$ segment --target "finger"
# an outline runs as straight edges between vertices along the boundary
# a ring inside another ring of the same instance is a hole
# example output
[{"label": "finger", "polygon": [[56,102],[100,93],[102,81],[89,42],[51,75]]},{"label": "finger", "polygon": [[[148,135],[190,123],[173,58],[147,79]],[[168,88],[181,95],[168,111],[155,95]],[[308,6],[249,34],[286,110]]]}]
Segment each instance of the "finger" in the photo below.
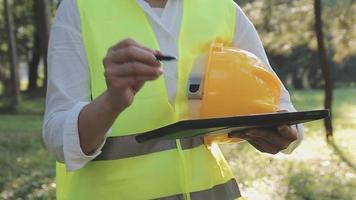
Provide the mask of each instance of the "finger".
[{"label": "finger", "polygon": [[132,78],[128,77],[110,77],[107,82],[108,82],[108,86],[117,90],[121,90],[126,89],[130,87],[131,87],[131,85],[135,84],[135,82]]},{"label": "finger", "polygon": [[287,110],[279,110],[276,112],[281,113],[285,113],[289,111]]},{"label": "finger", "polygon": [[160,66],[160,62],[158,61],[153,53],[142,48],[135,46],[128,46],[130,47],[122,48],[118,49],[109,53],[104,59],[104,66],[107,66],[108,63],[118,63],[135,62],[139,62],[143,63],[152,67],[158,67]]},{"label": "finger", "polygon": [[136,90],[138,89],[136,88],[141,86],[140,85],[145,83],[147,81],[152,81],[157,79],[157,77],[149,76],[137,76],[133,77],[113,77],[110,81],[110,82],[109,86],[119,90],[125,89],[129,87],[131,87]]},{"label": "finger", "polygon": [[261,139],[273,145],[279,149],[287,149],[291,141],[290,140],[290,139],[283,137],[279,134],[278,134],[277,130],[271,129],[255,129],[246,133],[250,138],[257,139]]},{"label": "finger", "polygon": [[138,62],[128,62],[130,63],[118,64],[114,64],[110,67],[106,68],[104,73],[105,77],[116,76],[156,76],[156,77],[160,76],[163,72],[161,68],[154,68],[142,63]]},{"label": "finger", "polygon": [[270,137],[271,134],[273,134],[273,131],[267,128],[263,129],[265,128],[259,128],[257,129],[249,129],[245,131],[246,136],[247,136],[254,139],[261,138],[266,138]]},{"label": "finger", "polygon": [[157,51],[150,49],[141,45],[134,40],[130,38],[127,38],[119,42],[110,48],[109,51],[115,51],[121,48],[123,48],[131,46],[135,46],[141,48],[142,48],[155,54]]},{"label": "finger", "polygon": [[257,134],[259,133],[255,133],[253,132],[258,132],[258,129],[246,129],[248,130],[233,131],[230,133],[229,134],[230,137],[236,137],[247,140],[253,140],[257,138],[258,138],[262,137]]},{"label": "finger", "polygon": [[134,84],[132,87],[133,91],[134,89],[135,94],[144,86],[145,82],[141,82],[141,83]]},{"label": "finger", "polygon": [[121,63],[132,62],[136,61],[137,62],[141,62],[153,67],[158,67],[160,66],[160,62],[156,59],[155,54],[143,48],[135,46],[129,46],[127,47],[118,49],[114,51],[111,51],[104,60],[104,64],[106,60],[107,61],[117,63]]},{"label": "finger", "polygon": [[258,140],[248,141],[248,142],[255,147],[255,148],[264,153],[276,154],[281,151],[280,150],[280,149],[269,143],[261,139],[256,139]]},{"label": "finger", "polygon": [[158,77],[156,76],[134,76],[136,77],[132,77],[133,81],[133,85],[140,84],[144,83],[144,82],[156,80]]},{"label": "finger", "polygon": [[228,137],[233,138],[247,139],[248,137],[242,132],[232,132],[228,134]]},{"label": "finger", "polygon": [[247,138],[246,133],[245,135],[245,130],[232,130],[228,135],[228,137],[233,138],[239,138],[243,139]]},{"label": "finger", "polygon": [[277,129],[279,134],[283,137],[289,139],[289,141],[293,141],[297,140],[297,131],[289,126],[287,125],[281,125],[283,126],[278,126]]}]

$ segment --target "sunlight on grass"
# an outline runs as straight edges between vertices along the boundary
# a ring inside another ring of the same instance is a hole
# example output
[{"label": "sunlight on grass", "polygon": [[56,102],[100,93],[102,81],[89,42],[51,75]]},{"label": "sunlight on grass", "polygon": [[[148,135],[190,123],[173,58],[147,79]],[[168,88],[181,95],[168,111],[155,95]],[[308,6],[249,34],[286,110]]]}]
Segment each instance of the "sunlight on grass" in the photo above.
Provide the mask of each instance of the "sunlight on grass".
[{"label": "sunlight on grass", "polygon": [[41,129],[43,116],[44,102],[44,98],[39,98],[31,99],[24,97],[22,103],[16,108],[14,113],[10,114],[7,110],[3,111],[9,114],[0,114],[0,199],[54,199],[55,190],[54,177],[54,159],[43,146],[41,138]]},{"label": "sunlight on grass", "polygon": [[[305,124],[305,138],[301,145],[290,155],[278,154],[274,156],[260,153],[255,150],[245,142],[239,145],[222,145],[222,148],[240,185],[244,199],[262,199],[266,200],[299,199],[319,199],[323,200],[344,199],[354,199],[356,196],[356,173],[343,162],[339,158],[326,142],[323,121],[319,121]],[[335,98],[333,103],[334,109],[333,115],[334,119],[334,133],[335,141],[344,154],[356,165],[356,103],[354,99],[356,96],[356,89],[340,89],[335,91]],[[297,110],[309,110],[322,109],[323,101],[323,91],[311,90],[309,91],[291,91],[292,99]]]},{"label": "sunlight on grass", "polygon": [[[260,153],[246,142],[236,145],[221,145],[223,151],[239,184],[244,199],[257,200],[297,200],[302,199],[319,200],[329,200],[340,199],[351,200],[356,198],[356,173],[349,168],[333,151],[327,144],[325,140],[325,133],[322,121],[305,124],[305,138],[302,144],[290,155],[278,154],[274,156]],[[17,107],[14,114],[0,114],[0,199],[55,199],[55,189],[54,176],[55,172],[54,159],[44,147],[41,141],[41,130],[44,99],[30,99],[24,98],[23,104]],[[356,164],[356,104],[354,99],[356,95],[356,89],[339,89],[335,91],[334,112],[335,141],[338,146],[351,161]],[[316,90],[309,91],[291,91],[292,97],[297,110],[321,109],[323,102],[323,92]]]},{"label": "sunlight on grass", "polygon": [[[351,104],[347,103],[344,104],[339,107],[339,111],[343,113],[344,117],[342,118],[350,120],[348,121],[347,121],[349,125],[356,127],[356,99],[355,100],[355,104]],[[356,98],[356,96],[354,97]]]},{"label": "sunlight on grass", "polygon": [[26,90],[28,86],[28,81],[27,80],[25,81],[21,81],[20,84],[20,90],[22,91],[26,91]]},{"label": "sunlight on grass", "polygon": [[4,92],[4,88],[3,84],[0,83],[0,94],[3,94]]}]

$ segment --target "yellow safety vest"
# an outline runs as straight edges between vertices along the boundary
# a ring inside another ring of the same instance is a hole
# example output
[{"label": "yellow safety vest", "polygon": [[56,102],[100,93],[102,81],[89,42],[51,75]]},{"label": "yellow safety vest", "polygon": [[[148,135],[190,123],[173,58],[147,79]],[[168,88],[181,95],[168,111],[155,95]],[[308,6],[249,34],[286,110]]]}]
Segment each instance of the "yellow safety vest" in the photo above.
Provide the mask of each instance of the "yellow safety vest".
[{"label": "yellow safety vest", "polygon": [[[179,50],[178,77],[178,85],[175,103],[171,105],[168,99],[163,76],[155,81],[146,83],[136,96],[132,105],[119,115],[112,128],[113,135],[108,138],[101,153],[96,159],[80,169],[73,172],[67,172],[64,165],[58,162],[56,166],[57,196],[59,200],[65,199],[74,200],[122,199],[126,200],[143,199],[217,199],[221,200],[238,198],[240,193],[233,175],[226,161],[218,148],[207,149],[201,137],[186,139],[144,143],[140,144],[135,141],[135,134],[154,129],[188,118],[187,82],[194,60],[200,55],[207,52],[212,41],[220,41],[226,44],[231,44],[235,28],[236,9],[232,0],[184,0],[181,26],[178,44]],[[160,49],[157,40],[144,12],[135,0],[77,0],[81,20],[82,36],[90,70],[91,89],[92,97],[96,98],[106,90],[102,61],[109,47],[126,38],[131,38],[143,45],[153,49]]]}]

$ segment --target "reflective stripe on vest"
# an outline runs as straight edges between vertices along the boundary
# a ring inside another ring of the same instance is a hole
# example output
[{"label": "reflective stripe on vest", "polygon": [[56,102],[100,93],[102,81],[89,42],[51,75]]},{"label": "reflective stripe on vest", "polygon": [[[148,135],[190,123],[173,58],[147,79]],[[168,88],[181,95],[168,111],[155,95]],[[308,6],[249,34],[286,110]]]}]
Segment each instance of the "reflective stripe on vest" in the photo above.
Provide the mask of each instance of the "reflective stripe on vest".
[{"label": "reflective stripe on vest", "polygon": [[[225,184],[234,178],[227,162],[218,148],[211,152],[202,143],[201,139],[194,139],[138,144],[133,140],[134,134],[149,131],[188,118],[189,111],[187,95],[187,87],[188,79],[194,60],[199,56],[207,52],[212,41],[216,40],[227,45],[232,43],[235,28],[236,8],[232,0],[183,0],[183,9],[181,26],[178,42],[178,70],[176,99],[174,104],[170,104],[166,89],[164,75],[155,81],[147,82],[136,95],[133,104],[119,115],[112,127],[113,136],[109,137],[101,155],[93,162],[88,163],[85,167],[73,172],[67,172],[63,164],[57,163],[57,199],[81,200],[108,199],[154,199],[173,196],[178,194],[187,199],[210,199],[219,196],[218,200],[233,199],[238,190],[236,183]],[[131,38],[146,47],[159,50],[159,46],[156,37],[144,12],[135,0],[77,0],[77,5],[80,13],[83,41],[89,65],[92,97],[95,98],[102,94],[107,88],[102,64],[102,60],[111,46],[126,38]]]},{"label": "reflective stripe on vest", "polygon": [[[190,196],[191,200],[221,200],[219,199],[228,200],[232,200],[242,196],[239,190],[236,182],[235,179],[231,179],[231,180],[223,184],[217,185],[210,189],[205,190],[203,191],[199,191],[190,193]],[[180,194],[179,195],[175,195],[167,197],[159,198],[157,199],[160,200],[184,200],[184,195]]]},{"label": "reflective stripe on vest", "polygon": [[[121,136],[109,137],[106,142],[102,150],[102,153],[93,161],[111,160],[127,158],[131,157],[140,156],[147,154],[154,153],[167,150],[176,149],[177,147],[175,140],[167,140],[138,143],[135,138],[136,135],[129,135],[127,136]],[[193,138],[189,138],[181,139],[180,143],[183,150],[188,149],[194,148],[198,146],[203,145],[203,139],[200,137],[195,137]]]}]

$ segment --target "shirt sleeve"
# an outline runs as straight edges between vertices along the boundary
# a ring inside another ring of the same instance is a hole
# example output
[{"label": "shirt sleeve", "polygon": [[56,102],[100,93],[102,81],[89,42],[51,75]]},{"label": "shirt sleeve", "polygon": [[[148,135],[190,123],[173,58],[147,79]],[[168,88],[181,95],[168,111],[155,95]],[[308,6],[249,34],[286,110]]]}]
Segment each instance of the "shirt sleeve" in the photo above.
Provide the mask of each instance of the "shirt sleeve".
[{"label": "shirt sleeve", "polygon": [[[245,14],[240,7],[236,3],[237,15],[236,22],[235,33],[233,41],[233,46],[250,52],[254,54],[264,62],[270,72],[275,73],[271,66],[269,62],[265,51],[257,31],[252,23]],[[289,93],[282,83],[281,90],[281,94],[280,101],[279,110],[285,110],[289,112],[296,111],[291,101]],[[290,144],[288,148],[281,152],[289,154],[301,143],[304,133],[304,128],[300,123],[299,125],[291,126],[297,130],[297,140]]]},{"label": "shirt sleeve", "polygon": [[75,0],[63,0],[57,12],[57,16],[51,30],[48,52],[48,78],[47,87],[46,106],[43,129],[43,138],[46,145],[50,152],[56,156],[57,161],[65,163],[67,171],[72,171],[82,167],[101,153],[101,149],[105,142],[103,142],[100,148],[90,155],[86,155],[81,149],[80,144],[78,126],[78,117],[83,107],[90,103],[91,96],[90,87],[89,71],[86,57],[81,36],[80,19]]}]

